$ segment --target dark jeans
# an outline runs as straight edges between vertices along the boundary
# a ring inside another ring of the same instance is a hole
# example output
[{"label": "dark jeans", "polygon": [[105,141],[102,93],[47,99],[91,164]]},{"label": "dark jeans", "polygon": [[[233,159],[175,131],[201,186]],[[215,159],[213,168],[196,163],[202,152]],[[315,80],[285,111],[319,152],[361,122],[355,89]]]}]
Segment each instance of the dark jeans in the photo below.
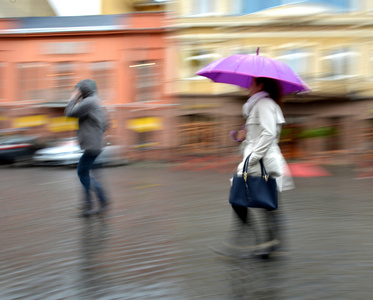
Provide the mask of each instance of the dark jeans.
[{"label": "dark jeans", "polygon": [[265,221],[266,225],[265,232],[266,237],[260,237],[258,228],[256,228],[256,224],[253,218],[252,213],[249,208],[238,206],[231,205],[240,221],[244,224],[246,224],[252,228],[256,236],[257,243],[269,241],[275,239],[280,240],[279,232],[280,234],[279,210],[271,210],[263,209],[265,216]]},{"label": "dark jeans", "polygon": [[85,205],[88,209],[92,208],[91,187],[91,183],[95,190],[96,194],[101,206],[104,206],[106,203],[106,199],[104,191],[102,187],[99,182],[95,178],[90,176],[90,172],[92,169],[97,167],[94,163],[96,159],[100,153],[99,151],[88,151],[86,150],[80,159],[78,164],[77,171],[79,178],[84,188],[85,196]]}]

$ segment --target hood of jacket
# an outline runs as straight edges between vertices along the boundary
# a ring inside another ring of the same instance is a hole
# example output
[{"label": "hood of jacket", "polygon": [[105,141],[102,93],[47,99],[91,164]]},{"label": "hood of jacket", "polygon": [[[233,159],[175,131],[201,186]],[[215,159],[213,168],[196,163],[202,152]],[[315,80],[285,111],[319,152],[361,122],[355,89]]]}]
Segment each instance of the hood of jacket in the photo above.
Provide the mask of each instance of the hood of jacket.
[{"label": "hood of jacket", "polygon": [[97,87],[95,81],[91,79],[86,79],[79,81],[75,86],[74,88],[79,88],[81,91],[83,99],[84,98],[86,98],[96,93],[97,91]]}]

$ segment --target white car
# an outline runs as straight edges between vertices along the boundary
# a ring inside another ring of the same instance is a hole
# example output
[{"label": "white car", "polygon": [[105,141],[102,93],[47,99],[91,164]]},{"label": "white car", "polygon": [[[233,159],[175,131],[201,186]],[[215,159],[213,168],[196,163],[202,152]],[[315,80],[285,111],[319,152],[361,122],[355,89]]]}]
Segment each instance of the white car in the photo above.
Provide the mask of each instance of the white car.
[{"label": "white car", "polygon": [[[84,151],[80,147],[76,138],[68,138],[70,139],[61,140],[56,146],[42,149],[35,152],[33,157],[33,161],[35,165],[58,165],[73,166],[78,164],[79,160],[82,155]],[[128,159],[124,155],[124,147],[117,145],[112,145],[108,142],[99,156],[96,160],[96,163],[100,163],[105,166],[113,165],[128,164]]]}]

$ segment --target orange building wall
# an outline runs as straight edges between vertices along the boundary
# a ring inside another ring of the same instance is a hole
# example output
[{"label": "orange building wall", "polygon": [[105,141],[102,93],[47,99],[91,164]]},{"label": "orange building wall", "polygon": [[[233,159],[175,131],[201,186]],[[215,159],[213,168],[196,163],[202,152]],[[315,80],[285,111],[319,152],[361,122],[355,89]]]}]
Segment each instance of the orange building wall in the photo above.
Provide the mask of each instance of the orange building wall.
[{"label": "orange building wall", "polygon": [[[169,119],[172,114],[169,108],[163,109],[164,105],[172,102],[169,92],[165,94],[166,66],[170,66],[171,62],[166,62],[170,41],[165,38],[169,33],[162,26],[165,15],[161,13],[124,15],[123,22],[127,19],[127,27],[120,31],[96,32],[51,33],[25,34],[2,34],[0,29],[0,62],[5,63],[4,88],[2,92],[4,96],[0,101],[0,109],[4,110],[8,107],[24,106],[25,102],[20,100],[20,79],[17,67],[18,63],[41,63],[46,65],[45,83],[43,80],[43,88],[50,89],[53,81],[48,79],[55,75],[55,69],[54,65],[60,62],[74,62],[74,82],[71,87],[80,80],[92,76],[89,67],[91,62],[110,61],[114,62],[113,75],[113,96],[110,102],[105,102],[110,108],[115,119],[115,131],[122,136],[126,144],[137,144],[136,132],[128,128],[128,123],[130,119],[153,117],[162,119],[164,129],[154,133],[158,140],[160,145],[170,145],[169,134],[165,131],[173,124]],[[135,69],[130,67],[142,61],[151,61],[156,63],[159,83],[159,101],[150,103],[151,108],[147,103],[136,102]],[[71,43],[85,43],[85,51],[69,51],[65,54],[56,54],[62,50],[58,47],[65,47]],[[62,115],[64,104],[61,102],[61,108],[50,108],[50,116]],[[48,95],[41,102],[47,103],[53,101],[53,95]],[[26,114],[36,114],[35,110],[19,110]],[[4,29],[9,27],[3,22],[1,25]],[[16,113],[12,111],[12,117],[16,117]],[[43,109],[43,114],[48,110]]]},{"label": "orange building wall", "polygon": [[[159,37],[150,37],[146,35],[132,37],[129,35],[123,36],[116,35],[112,36],[97,36],[81,37],[79,36],[58,38],[52,37],[35,38],[13,39],[6,41],[0,40],[0,49],[5,50],[0,61],[6,62],[7,66],[5,97],[4,102],[13,102],[18,100],[16,90],[18,81],[16,63],[39,62],[50,64],[67,61],[76,63],[77,69],[75,70],[77,79],[87,78],[91,75],[88,69],[87,63],[101,61],[112,61],[115,63],[114,76],[115,101],[110,104],[121,104],[131,102],[131,91],[133,87],[132,70],[128,67],[137,61],[146,60],[152,60],[157,61],[161,69],[160,74],[164,73],[164,53],[165,49],[162,45],[162,39]],[[90,43],[90,48],[88,53],[63,55],[53,54],[47,55],[42,53],[43,46],[47,43],[61,43],[63,42],[85,42]],[[6,48],[2,45],[6,43]]]}]

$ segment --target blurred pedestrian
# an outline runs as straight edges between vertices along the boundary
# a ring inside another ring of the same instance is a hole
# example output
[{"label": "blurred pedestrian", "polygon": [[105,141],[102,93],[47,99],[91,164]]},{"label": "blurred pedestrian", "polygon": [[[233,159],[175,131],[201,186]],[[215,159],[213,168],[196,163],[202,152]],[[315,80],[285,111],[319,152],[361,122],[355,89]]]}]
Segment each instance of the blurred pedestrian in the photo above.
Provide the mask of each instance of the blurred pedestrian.
[{"label": "blurred pedestrian", "polygon": [[[90,172],[94,165],[96,159],[101,152],[104,144],[104,133],[107,129],[108,121],[107,115],[104,109],[101,105],[101,101],[98,97],[96,83],[90,79],[84,79],[75,85],[71,98],[68,103],[65,110],[65,115],[69,117],[75,117],[79,119],[79,123],[78,138],[81,148],[84,152],[79,161],[77,169],[78,176],[83,187],[84,193],[84,201],[82,209],[81,216],[86,217],[95,214],[101,213],[106,211],[109,203],[103,188],[96,178],[90,176]],[[99,201],[99,206],[95,210],[91,195],[91,188],[93,186]]]},{"label": "blurred pedestrian", "polygon": [[[263,162],[269,175],[276,178],[277,186],[278,191],[282,191],[293,187],[293,182],[291,177],[284,177],[285,173],[289,176],[287,165],[278,145],[282,126],[285,122],[281,107],[281,89],[277,80],[269,78],[260,77],[252,79],[252,83],[249,89],[250,97],[243,106],[242,111],[244,117],[246,120],[245,132],[243,129],[235,135],[238,139],[245,135],[241,145],[241,149],[243,153],[243,160],[238,166],[237,173],[242,174],[245,159],[251,154],[249,162],[248,175],[257,176],[261,176],[260,159],[263,159]],[[245,255],[245,248],[248,252],[259,254],[267,254],[278,249],[280,245],[280,225],[279,214],[278,210],[260,209],[264,212],[265,228],[262,234],[253,218],[253,214],[250,208],[232,205],[233,210],[238,222],[238,228],[230,242],[221,252],[228,254],[232,253],[232,249],[241,249]],[[246,234],[248,225],[256,239],[254,247],[245,247],[243,240],[247,239]]]}]

